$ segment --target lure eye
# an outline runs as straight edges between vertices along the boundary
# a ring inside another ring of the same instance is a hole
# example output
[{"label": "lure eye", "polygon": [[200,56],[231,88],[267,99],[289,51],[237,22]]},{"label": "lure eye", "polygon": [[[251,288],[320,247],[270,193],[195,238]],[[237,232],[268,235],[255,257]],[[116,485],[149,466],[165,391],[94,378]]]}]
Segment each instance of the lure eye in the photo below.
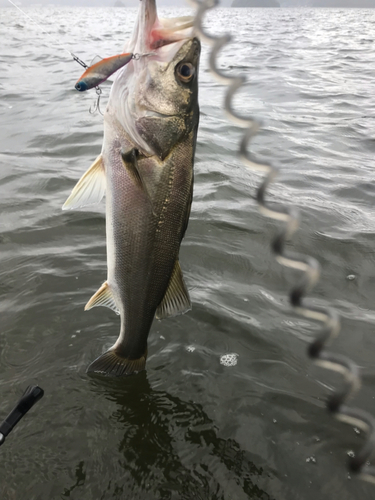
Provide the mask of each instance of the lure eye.
[{"label": "lure eye", "polygon": [[176,70],[179,80],[185,83],[190,82],[192,79],[195,73],[195,68],[191,63],[187,62],[183,62],[178,65]]},{"label": "lure eye", "polygon": [[81,82],[77,82],[75,86],[75,89],[82,92],[83,91],[87,90],[88,86],[87,85],[84,81],[79,81]]}]

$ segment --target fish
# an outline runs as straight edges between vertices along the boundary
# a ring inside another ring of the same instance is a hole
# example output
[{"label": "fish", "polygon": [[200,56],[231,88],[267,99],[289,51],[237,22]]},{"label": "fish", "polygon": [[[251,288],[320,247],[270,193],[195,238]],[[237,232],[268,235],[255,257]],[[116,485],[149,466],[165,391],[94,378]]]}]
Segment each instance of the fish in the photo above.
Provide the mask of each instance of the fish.
[{"label": "fish", "polygon": [[104,136],[101,154],[78,182],[62,209],[70,209],[100,202],[106,192],[107,279],[85,305],[85,311],[97,306],[107,306],[120,315],[120,334],[114,345],[90,364],[86,372],[118,377],[137,373],[145,369],[147,354],[147,341],[154,318],[162,319],[184,313],[191,309],[191,302],[179,262],[180,245],[188,226],[193,194],[193,169],[199,120],[198,77],[200,54],[200,42],[193,33],[193,18],[187,17],[166,20],[158,18],[155,0],[142,0],[140,5],[137,19],[132,36],[125,46],[124,52],[150,54],[147,58],[133,59],[116,74],[104,115]]},{"label": "fish", "polygon": [[131,53],[124,53],[103,59],[87,68],[85,71],[77,81],[75,85],[75,89],[81,92],[91,89],[98,86],[110,77],[114,73],[122,67],[130,62],[134,55]]}]

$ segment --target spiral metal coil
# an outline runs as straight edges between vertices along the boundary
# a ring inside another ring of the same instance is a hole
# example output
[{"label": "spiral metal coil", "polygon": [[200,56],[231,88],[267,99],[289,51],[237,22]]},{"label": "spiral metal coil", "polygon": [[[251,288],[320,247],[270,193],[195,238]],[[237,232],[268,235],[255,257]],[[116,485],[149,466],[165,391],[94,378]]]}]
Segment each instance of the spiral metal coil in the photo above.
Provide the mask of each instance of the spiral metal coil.
[{"label": "spiral metal coil", "polygon": [[229,76],[222,73],[217,66],[216,62],[219,51],[230,42],[232,37],[228,34],[218,37],[207,34],[202,25],[205,13],[218,5],[219,0],[204,0],[200,1],[190,0],[191,4],[197,9],[194,23],[196,35],[212,47],[209,57],[209,68],[218,81],[229,87],[225,97],[224,106],[228,118],[237,125],[246,128],[239,146],[239,155],[243,163],[252,170],[264,172],[267,176],[257,191],[256,196],[260,212],[269,218],[284,222],[283,228],[271,244],[276,260],[284,266],[298,270],[303,273],[300,283],[291,289],[289,297],[291,304],[297,313],[306,318],[322,322],[321,332],[308,347],[308,355],[318,365],[341,374],[344,382],[342,388],[336,390],[328,397],[327,408],[337,419],[362,430],[366,436],[366,442],[356,455],[349,458],[348,467],[351,472],[358,474],[360,478],[375,484],[375,468],[367,463],[375,448],[375,420],[369,413],[345,405],[346,401],[362,386],[358,366],[348,358],[325,350],[326,346],[340,333],[340,321],[338,315],[333,309],[314,306],[303,301],[304,296],[312,289],[319,279],[321,267],[315,258],[295,253],[285,253],[285,245],[299,227],[299,218],[297,210],[292,207],[280,207],[276,210],[266,205],[265,196],[269,184],[274,181],[279,172],[278,168],[269,164],[259,164],[252,160],[248,148],[250,142],[259,129],[258,123],[251,117],[243,117],[233,109],[232,104],[235,93],[246,81],[243,76]]}]

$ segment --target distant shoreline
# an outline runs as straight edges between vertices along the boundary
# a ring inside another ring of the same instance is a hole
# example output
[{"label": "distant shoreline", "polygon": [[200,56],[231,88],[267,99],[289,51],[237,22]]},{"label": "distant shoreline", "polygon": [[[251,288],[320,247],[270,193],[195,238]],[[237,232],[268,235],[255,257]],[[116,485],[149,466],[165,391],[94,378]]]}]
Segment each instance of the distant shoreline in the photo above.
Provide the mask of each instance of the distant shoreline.
[{"label": "distant shoreline", "polygon": [[[276,7],[264,6],[260,7],[254,6],[218,6],[219,9],[258,9],[262,8],[267,9],[275,9],[294,10],[298,9],[315,10],[323,9],[340,10],[367,10],[375,8],[375,6],[361,5],[353,6],[337,6],[327,5],[297,6],[284,6]],[[121,9],[137,10],[138,7],[132,6],[127,7],[127,6],[122,7],[103,5],[89,5],[83,4],[77,5],[57,5],[52,4],[42,5],[37,3],[26,6],[22,5],[22,9],[26,10],[31,9],[39,9],[37,8],[45,9],[54,8],[65,9],[84,8],[93,9],[97,8],[114,9],[114,10]],[[13,5],[8,2],[3,2],[0,0],[0,9],[16,9]],[[192,9],[188,5],[178,7],[182,10]],[[160,8],[172,8],[171,6],[165,5],[161,5]]]}]

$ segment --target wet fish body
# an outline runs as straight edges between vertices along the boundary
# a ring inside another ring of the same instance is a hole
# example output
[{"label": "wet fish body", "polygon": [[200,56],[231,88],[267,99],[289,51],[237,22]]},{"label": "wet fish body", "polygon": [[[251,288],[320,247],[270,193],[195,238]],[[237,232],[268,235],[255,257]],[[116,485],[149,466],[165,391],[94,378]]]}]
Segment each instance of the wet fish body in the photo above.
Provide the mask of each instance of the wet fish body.
[{"label": "wet fish body", "polygon": [[178,259],[180,244],[187,228],[193,192],[193,166],[199,117],[198,98],[198,69],[201,43],[191,34],[191,20],[182,19],[162,21],[157,18],[155,0],[143,0],[133,36],[125,50],[132,53],[155,53],[150,57],[134,60],[120,70],[112,87],[109,101],[104,117],[104,137],[102,153],[86,174],[80,180],[63,208],[72,208],[99,201],[106,191],[107,280],[86,305],[86,309],[101,305],[110,307],[121,315],[120,335],[114,346],[92,363],[87,370],[117,376],[130,374],[144,369],[147,355],[147,339],[154,317],[163,318],[183,313],[191,308],[190,298],[185,285]]}]

